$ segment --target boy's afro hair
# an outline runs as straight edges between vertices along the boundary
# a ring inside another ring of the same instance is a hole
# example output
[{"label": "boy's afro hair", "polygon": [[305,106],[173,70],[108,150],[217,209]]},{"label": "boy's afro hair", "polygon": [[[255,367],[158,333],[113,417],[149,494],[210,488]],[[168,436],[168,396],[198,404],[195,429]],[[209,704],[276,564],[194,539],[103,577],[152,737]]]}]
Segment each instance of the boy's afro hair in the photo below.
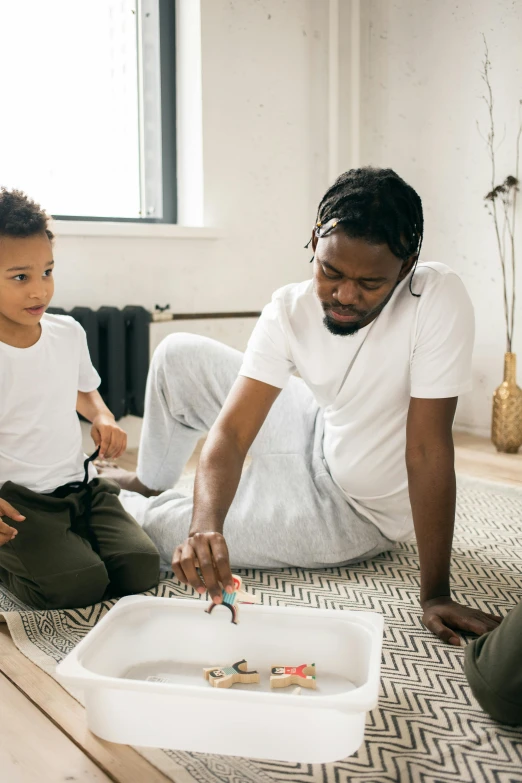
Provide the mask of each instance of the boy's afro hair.
[{"label": "boy's afro hair", "polygon": [[48,226],[48,217],[44,210],[24,193],[17,189],[9,190],[2,186],[0,190],[0,236],[21,237],[27,237],[45,232],[51,242],[55,238]]}]

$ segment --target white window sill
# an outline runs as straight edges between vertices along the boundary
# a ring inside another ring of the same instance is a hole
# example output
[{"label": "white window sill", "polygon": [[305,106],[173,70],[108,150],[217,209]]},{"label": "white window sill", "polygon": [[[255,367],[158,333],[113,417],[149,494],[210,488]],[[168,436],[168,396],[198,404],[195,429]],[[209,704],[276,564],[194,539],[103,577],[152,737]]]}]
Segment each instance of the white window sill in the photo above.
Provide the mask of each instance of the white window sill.
[{"label": "white window sill", "polygon": [[53,220],[50,224],[51,229],[56,236],[95,237],[125,237],[193,239],[216,239],[223,235],[218,229],[211,227],[194,227],[175,224],[163,224],[122,222],[67,220]]}]

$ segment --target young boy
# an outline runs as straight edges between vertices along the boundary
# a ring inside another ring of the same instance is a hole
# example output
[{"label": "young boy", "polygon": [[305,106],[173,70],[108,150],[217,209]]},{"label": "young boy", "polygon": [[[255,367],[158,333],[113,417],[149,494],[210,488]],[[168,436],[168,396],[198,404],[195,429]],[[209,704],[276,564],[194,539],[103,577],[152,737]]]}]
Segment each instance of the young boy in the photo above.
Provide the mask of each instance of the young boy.
[{"label": "young boy", "polygon": [[92,422],[92,437],[102,457],[118,457],[126,449],[126,437],[97,391],[100,379],[90,360],[84,329],[70,317],[44,314],[54,294],[52,240],[45,213],[20,191],[0,189],[0,580],[23,602],[39,610],[87,606],[108,597],[142,592],[156,585],[159,577],[159,556],[154,544],[122,507],[118,498],[119,489],[113,482],[97,477],[95,468],[82,452],[81,428],[76,411]]}]

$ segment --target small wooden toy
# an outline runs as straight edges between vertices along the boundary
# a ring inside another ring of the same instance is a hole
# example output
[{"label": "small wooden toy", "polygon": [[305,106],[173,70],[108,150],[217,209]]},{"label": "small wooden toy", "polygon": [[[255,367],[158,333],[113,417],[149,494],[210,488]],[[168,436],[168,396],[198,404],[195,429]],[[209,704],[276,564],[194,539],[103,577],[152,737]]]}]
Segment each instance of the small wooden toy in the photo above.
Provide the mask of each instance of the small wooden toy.
[{"label": "small wooden toy", "polygon": [[246,671],[248,665],[246,660],[244,659],[230,666],[224,667],[204,668],[204,678],[210,682],[213,687],[227,688],[231,687],[234,683],[247,683],[245,684],[257,683],[261,680],[258,671]]},{"label": "small wooden toy", "polygon": [[315,664],[303,664],[297,667],[275,666],[271,667],[270,684],[271,688],[278,688],[287,687],[291,685],[296,685],[307,688],[315,689],[316,685]]},{"label": "small wooden toy", "polygon": [[[245,592],[241,590],[242,582],[241,577],[232,574],[233,578],[234,588],[235,588],[233,593],[228,593],[222,588],[222,605],[227,607],[231,611],[233,624],[237,624],[238,611],[237,602],[254,604],[255,603],[260,603],[260,599],[256,596]],[[220,605],[212,602],[208,608],[205,611],[209,614],[213,611],[215,607]]]}]

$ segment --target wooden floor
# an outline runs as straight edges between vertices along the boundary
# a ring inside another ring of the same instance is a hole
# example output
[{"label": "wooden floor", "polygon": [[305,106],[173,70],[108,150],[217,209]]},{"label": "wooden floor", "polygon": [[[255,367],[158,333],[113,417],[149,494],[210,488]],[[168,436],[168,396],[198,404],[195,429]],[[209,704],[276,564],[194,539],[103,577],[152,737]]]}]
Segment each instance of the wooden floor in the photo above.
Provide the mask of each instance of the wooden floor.
[{"label": "wooden floor", "polygon": [[[6,783],[60,783],[67,781],[84,783],[113,781],[117,783],[166,783],[167,778],[129,747],[105,742],[91,734],[86,726],[84,709],[51,678],[34,665],[16,649],[4,625],[0,624],[0,780]],[[457,472],[473,476],[522,486],[522,455],[499,455],[487,440],[464,434],[457,434],[455,438]],[[134,469],[136,462],[136,451],[130,451],[120,461],[121,466]],[[188,468],[194,468],[198,456],[196,452]]]},{"label": "wooden floor", "polygon": [[522,486],[522,453],[516,454],[501,454],[497,452],[490,440],[463,433],[455,433],[456,469],[458,473],[469,475],[479,478],[515,485]]}]

